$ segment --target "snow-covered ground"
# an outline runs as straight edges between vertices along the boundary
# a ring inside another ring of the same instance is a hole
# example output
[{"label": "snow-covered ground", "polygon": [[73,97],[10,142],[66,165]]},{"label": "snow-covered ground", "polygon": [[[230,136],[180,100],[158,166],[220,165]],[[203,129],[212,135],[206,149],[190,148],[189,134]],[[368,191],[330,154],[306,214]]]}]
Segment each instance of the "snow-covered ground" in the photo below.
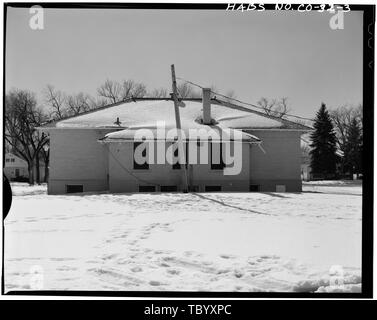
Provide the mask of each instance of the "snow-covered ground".
[{"label": "snow-covered ground", "polygon": [[361,291],[361,214],[362,192],[360,182],[305,182],[303,193],[267,193],[137,194],[94,194],[46,196],[46,186],[29,186],[25,184],[13,184],[13,202],[11,210],[5,221],[5,291],[37,289],[59,290],[228,291],[289,291],[304,292]]}]

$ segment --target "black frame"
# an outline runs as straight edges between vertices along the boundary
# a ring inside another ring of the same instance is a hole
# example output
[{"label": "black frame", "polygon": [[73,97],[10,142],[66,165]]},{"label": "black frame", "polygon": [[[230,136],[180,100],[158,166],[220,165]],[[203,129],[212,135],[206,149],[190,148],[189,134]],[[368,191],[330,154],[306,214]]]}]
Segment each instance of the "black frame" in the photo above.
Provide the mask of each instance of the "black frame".
[{"label": "black frame", "polygon": [[[374,130],[373,126],[374,112],[373,108],[374,103],[374,29],[375,5],[348,5],[352,11],[363,11],[363,97],[364,115],[363,120],[364,136],[363,162],[362,229],[362,293],[323,293],[319,294],[291,292],[287,293],[279,292],[236,292],[177,292],[168,291],[164,292],[122,291],[115,292],[103,291],[12,291],[5,294],[9,295],[64,296],[84,296],[117,297],[210,297],[281,298],[373,298],[373,178],[373,160]],[[59,3],[20,2],[16,3],[4,3],[3,36],[3,93],[7,92],[5,86],[6,62],[5,56],[6,50],[6,24],[8,7],[29,8],[34,5],[39,5],[45,8],[94,9],[153,9],[176,10],[226,10],[227,4],[206,3],[202,4],[198,3]],[[2,258],[2,270],[1,290],[4,295],[4,260]],[[265,10],[275,10],[275,4],[263,4]],[[291,10],[297,10],[300,4],[291,4]],[[2,254],[4,258],[4,219],[3,222],[3,243]],[[3,94],[3,106],[5,105],[5,94]],[[3,135],[6,129],[3,121]],[[3,118],[6,114],[3,107]],[[3,160],[6,155],[3,149]]]}]

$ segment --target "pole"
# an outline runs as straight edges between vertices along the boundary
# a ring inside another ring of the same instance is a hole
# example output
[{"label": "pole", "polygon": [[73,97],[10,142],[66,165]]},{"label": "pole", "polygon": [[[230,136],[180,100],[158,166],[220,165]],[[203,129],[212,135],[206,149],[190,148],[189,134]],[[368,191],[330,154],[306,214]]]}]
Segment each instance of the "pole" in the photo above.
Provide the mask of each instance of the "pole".
[{"label": "pole", "polygon": [[181,165],[181,170],[183,167],[183,192],[187,193],[188,191],[188,179],[187,174],[185,157],[182,138],[181,131],[181,123],[180,119],[179,106],[177,94],[177,88],[175,72],[174,64],[171,65],[172,81],[172,89],[173,91],[172,95],[174,102],[175,117],[178,139],[178,150],[179,162]]}]

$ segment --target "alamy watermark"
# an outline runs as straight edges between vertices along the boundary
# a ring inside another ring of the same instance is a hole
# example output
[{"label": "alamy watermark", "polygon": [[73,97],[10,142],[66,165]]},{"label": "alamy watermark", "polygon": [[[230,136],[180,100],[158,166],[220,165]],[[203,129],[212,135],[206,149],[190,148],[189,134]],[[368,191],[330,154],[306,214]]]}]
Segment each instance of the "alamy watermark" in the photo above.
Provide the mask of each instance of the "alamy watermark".
[{"label": "alamy watermark", "polygon": [[[155,130],[145,128],[136,130],[134,136],[134,141],[139,142],[134,151],[134,159],[137,164],[141,165],[146,163],[151,164],[168,164],[173,165],[178,163],[182,165],[189,164],[210,164],[217,164],[224,163],[224,175],[238,175],[242,169],[242,157],[243,135],[241,131],[227,128],[216,130],[212,128],[192,128],[187,131],[174,128],[166,130],[166,126],[164,121],[158,121]],[[178,143],[181,138],[182,144]],[[178,157],[174,155],[178,153]]]},{"label": "alamy watermark", "polygon": [[44,10],[41,6],[35,5],[36,6],[32,6],[29,10],[29,12],[31,16],[29,20],[29,25],[32,30],[43,30],[44,28]]}]

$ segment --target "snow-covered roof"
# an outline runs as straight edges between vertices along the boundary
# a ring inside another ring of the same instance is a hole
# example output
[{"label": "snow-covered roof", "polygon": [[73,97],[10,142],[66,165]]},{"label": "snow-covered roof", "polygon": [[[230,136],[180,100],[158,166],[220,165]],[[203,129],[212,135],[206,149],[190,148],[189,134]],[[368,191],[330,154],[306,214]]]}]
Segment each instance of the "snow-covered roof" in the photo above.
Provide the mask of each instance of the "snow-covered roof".
[{"label": "snow-covered roof", "polygon": [[[43,127],[70,128],[129,128],[133,126],[142,126],[155,125],[157,121],[164,121],[169,124],[175,123],[174,104],[173,100],[168,98],[164,99],[152,99],[138,98],[132,100],[121,102],[68,118],[48,124]],[[211,100],[211,116],[219,126],[238,129],[293,129],[306,131],[310,128],[294,122],[269,116],[254,110],[228,103],[224,104],[220,102]],[[201,99],[190,99],[181,101],[180,112],[181,120],[188,128],[196,124],[196,120],[202,117],[202,103]]]},{"label": "snow-covered roof", "polygon": [[[210,138],[213,141],[240,141],[259,144],[262,141],[256,136],[243,132],[240,130],[227,128],[217,125],[204,125],[194,121],[188,121],[186,119],[181,124],[182,126],[181,131],[183,140],[196,140],[206,141]],[[177,134],[175,121],[173,122],[165,123],[161,126],[154,124],[146,124],[139,126],[132,126],[126,129],[109,133],[104,138],[100,139],[104,142],[130,141],[141,140],[149,141],[154,140],[172,141],[173,142],[177,140]],[[142,131],[142,129],[148,129]]]}]

